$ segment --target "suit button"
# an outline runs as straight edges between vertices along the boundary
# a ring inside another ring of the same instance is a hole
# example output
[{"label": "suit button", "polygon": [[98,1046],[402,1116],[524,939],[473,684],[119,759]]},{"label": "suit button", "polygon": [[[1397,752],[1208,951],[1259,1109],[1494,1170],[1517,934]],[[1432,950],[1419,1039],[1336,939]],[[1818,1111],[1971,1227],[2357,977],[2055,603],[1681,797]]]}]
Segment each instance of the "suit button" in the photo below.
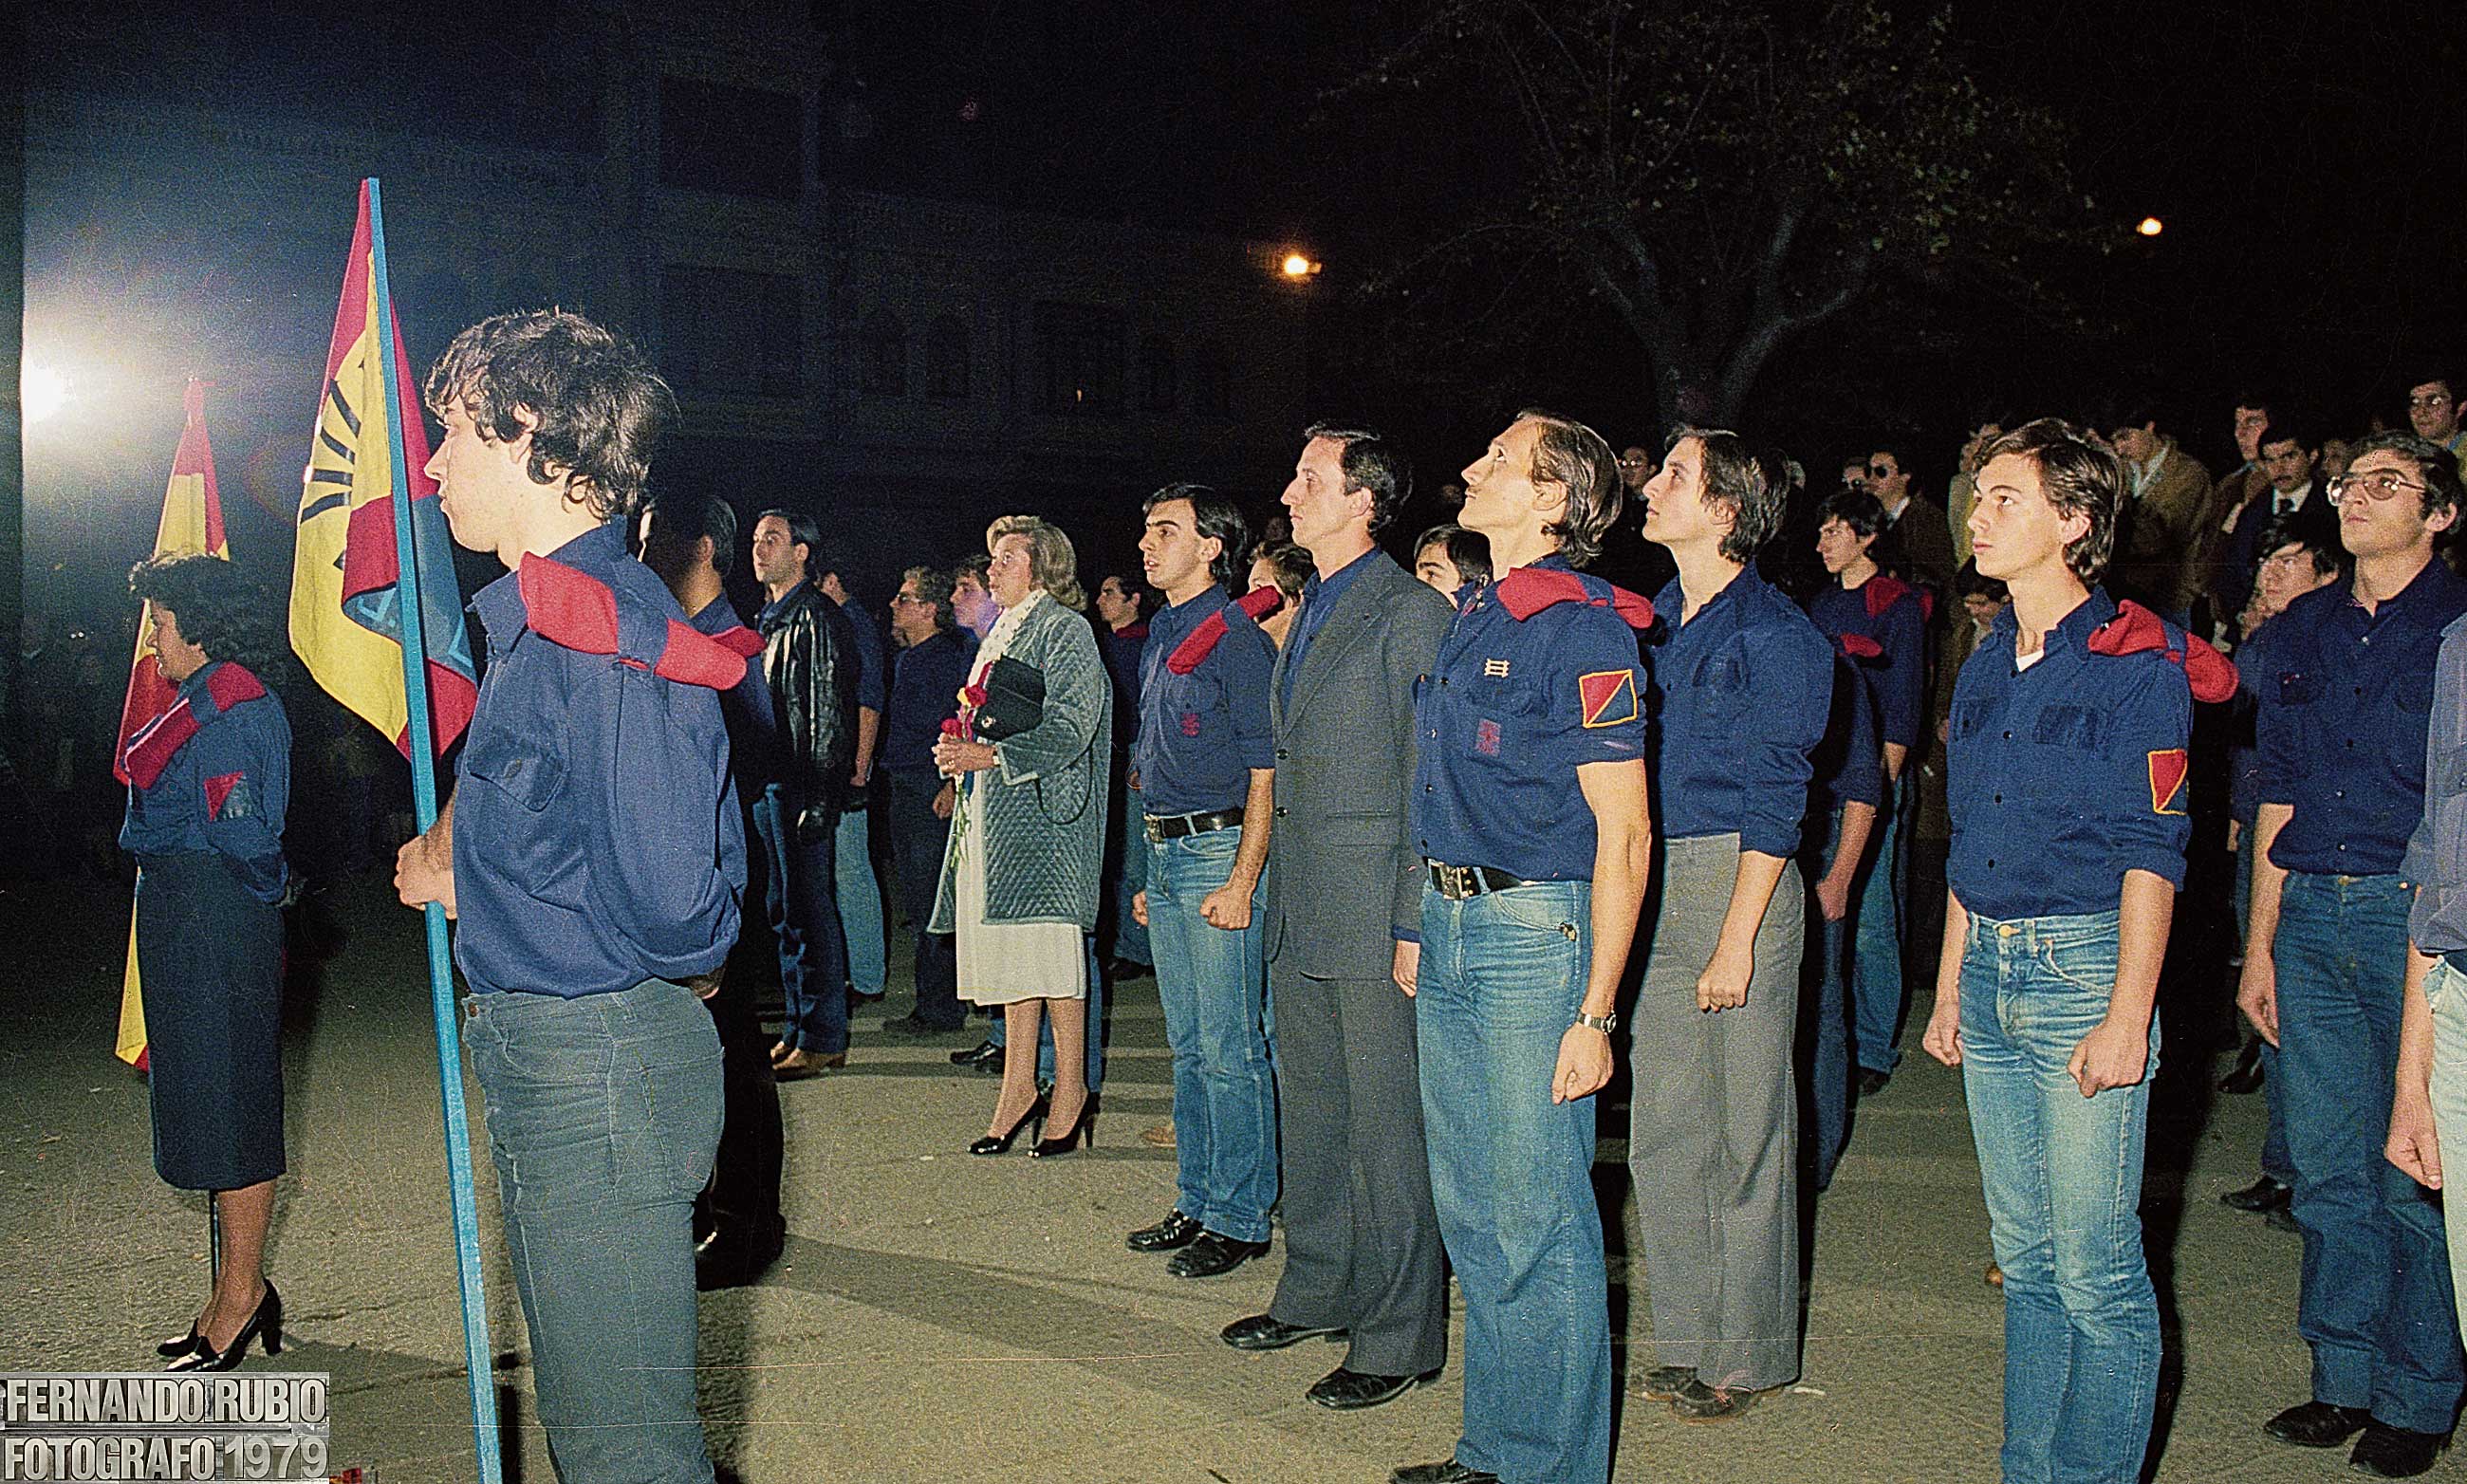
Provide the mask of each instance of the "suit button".
[{"label": "suit button", "polygon": [[1286,806],[1277,806],[1274,812],[1276,818],[1286,818],[1290,812]]},{"label": "suit button", "polygon": [[1287,750],[1279,749],[1275,753],[1276,759],[1280,761],[1288,759],[1290,754]]}]

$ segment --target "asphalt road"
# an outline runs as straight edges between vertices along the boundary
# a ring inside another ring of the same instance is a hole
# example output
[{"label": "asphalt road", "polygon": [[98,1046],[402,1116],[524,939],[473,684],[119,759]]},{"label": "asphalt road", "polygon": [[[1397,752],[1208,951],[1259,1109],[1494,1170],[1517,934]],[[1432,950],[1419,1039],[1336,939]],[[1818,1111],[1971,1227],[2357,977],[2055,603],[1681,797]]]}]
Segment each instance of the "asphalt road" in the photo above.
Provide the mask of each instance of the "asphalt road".
[{"label": "asphalt road", "polygon": [[[788,1251],[762,1285],[704,1297],[701,1405],[715,1456],[749,1480],[1380,1481],[1392,1466],[1448,1454],[1462,1400],[1454,1362],[1439,1383],[1366,1413],[1332,1415],[1301,1395],[1341,1355],[1320,1342],[1256,1357],[1223,1347],[1217,1327],[1265,1307],[1281,1254],[1209,1282],[1179,1281],[1120,1241],[1172,1203],[1174,1157],[1137,1138],[1170,1109],[1163,1028],[1152,978],[1119,994],[1097,1147],[1064,1160],[975,1159],[962,1151],[987,1120],[995,1084],[947,1066],[948,1046],[886,1042],[878,1020],[906,1009],[905,971],[895,967],[889,1004],[860,1016],[848,1072],[781,1089],[788,1129]],[[332,1374],[335,1461],[375,1464],[385,1484],[469,1478],[473,1473],[433,1045],[417,926],[372,880],[328,894],[324,961],[295,988],[286,1042],[290,1154],[270,1253],[291,1340],[277,1365]],[[1986,1225],[1958,1077],[1914,1050],[1861,1117],[1846,1159],[1817,1218],[1802,1384],[1728,1425],[1686,1427],[1654,1403],[1621,1404],[1615,1475],[1620,1480],[1897,1481],[1992,1479],[2000,1429],[2001,1298],[1981,1282]],[[188,1321],[207,1282],[204,1203],[154,1179],[144,1083],[108,1055],[127,912],[124,894],[96,883],[0,895],[8,1035],[0,1068],[0,1370],[150,1370],[152,1340]],[[2181,1105],[2154,1131],[2148,1203],[2172,1359],[2158,1479],[2267,1481],[2347,1477],[2343,1452],[2298,1453],[2265,1439],[2261,1419],[2307,1395],[2308,1359],[2294,1330],[2299,1244],[2213,1199],[2251,1178],[2263,1117],[2259,1098],[2194,1099],[2199,1066],[2179,1056],[2169,1073]],[[509,1478],[550,1479],[485,1149],[474,1149]],[[1613,1229],[1613,1330],[1642,1358],[1650,1328],[1644,1273]],[[1606,1106],[1598,1181],[1631,1235],[1622,1105]]]}]

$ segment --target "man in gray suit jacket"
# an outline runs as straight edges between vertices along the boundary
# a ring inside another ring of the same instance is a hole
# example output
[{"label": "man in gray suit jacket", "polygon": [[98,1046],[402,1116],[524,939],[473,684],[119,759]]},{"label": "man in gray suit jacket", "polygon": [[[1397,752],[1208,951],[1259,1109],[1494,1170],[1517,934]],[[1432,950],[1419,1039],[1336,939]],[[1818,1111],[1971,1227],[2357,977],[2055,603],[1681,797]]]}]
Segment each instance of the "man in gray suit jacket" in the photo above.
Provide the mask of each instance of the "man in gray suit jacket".
[{"label": "man in gray suit jacket", "polygon": [[1377,433],[1314,425],[1282,500],[1316,568],[1279,657],[1269,688],[1276,749],[1275,817],[1266,918],[1282,1131],[1286,1267],[1269,1311],[1229,1324],[1222,1338],[1239,1350],[1278,1349],[1316,1336],[1351,1339],[1346,1362],[1308,1390],[1312,1401],[1341,1411],[1380,1405],[1437,1376],[1446,1355],[1446,1282],[1424,1141],[1414,1008],[1396,979],[1413,974],[1425,868],[1407,837],[1415,682],[1431,669],[1453,615],[1451,604],[1401,569],[1372,539],[1411,494],[1410,464]]}]

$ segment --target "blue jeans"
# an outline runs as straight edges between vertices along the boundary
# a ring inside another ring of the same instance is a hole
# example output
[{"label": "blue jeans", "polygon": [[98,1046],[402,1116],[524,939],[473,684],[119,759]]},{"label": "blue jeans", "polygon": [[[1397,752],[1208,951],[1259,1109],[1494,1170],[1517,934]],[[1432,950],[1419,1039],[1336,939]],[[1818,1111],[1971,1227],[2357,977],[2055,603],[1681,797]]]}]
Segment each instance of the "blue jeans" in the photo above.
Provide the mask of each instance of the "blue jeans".
[{"label": "blue jeans", "polygon": [[1846,1010],[1850,929],[1860,904],[1854,899],[1843,919],[1826,920],[1817,903],[1814,886],[1829,869],[1840,840],[1843,813],[1839,805],[1832,810],[1822,848],[1813,852],[1806,869],[1808,916],[1803,998],[1802,1040],[1807,1093],[1807,1166],[1813,1189],[1820,1193],[1828,1187],[1846,1143],[1851,1087],[1849,1028]]},{"label": "blue jeans", "polygon": [[1122,832],[1114,882],[1115,897],[1112,918],[1113,934],[1110,956],[1142,965],[1154,965],[1149,930],[1139,923],[1131,908],[1134,896],[1147,886],[1148,852],[1140,822],[1143,817],[1139,791],[1129,788],[1125,764],[1118,757],[1116,767],[1117,786],[1112,827]]},{"label": "blue jeans", "polygon": [[498,1178],[509,1260],[528,1327],[541,1421],[560,1479],[712,1480],[695,1406],[696,1305],[692,1224],[695,1198],[712,1173],[722,1119],[721,1048],[710,1016],[690,990],[653,978],[626,991],[570,1000],[545,994],[488,993],[467,998],[465,1040],[486,1105],[487,1136]]},{"label": "blue jeans", "polygon": [[2275,950],[2283,1099],[2295,1172],[2293,1210],[2304,1242],[2297,1330],[2313,1350],[2313,1399],[2334,1405],[2367,1408],[2382,1423],[2419,1431],[2449,1431],[2465,1379],[2440,1205],[2384,1158],[2401,1014],[2408,913],[2412,895],[2395,875],[2334,876],[2292,872],[2286,877]]},{"label": "blue jeans", "polygon": [[1435,1208],[1466,1304],[1462,1435],[1453,1455],[1460,1464],[1521,1483],[1597,1484],[1609,1475],[1610,1355],[1602,1229],[1591,1175],[1596,1146],[1596,1103],[1590,1097],[1554,1105],[1550,1094],[1560,1044],[1581,1003],[1590,963],[1590,882],[1540,883],[1455,902],[1425,888],[1416,1017],[1420,1078]]},{"label": "blue jeans", "polygon": [[[2260,1157],[2261,1173],[2292,1186],[2295,1169],[2288,1150],[2283,1088],[2276,1048],[2266,1040],[2259,1040],[2259,1059],[2267,1117],[2265,1138]],[[2256,834],[2253,821],[2244,820],[2239,834],[2235,881],[2231,900],[2240,946],[2248,930],[2251,883]],[[2248,1035],[2253,1034],[2250,1026],[2243,1027]],[[2230,994],[2238,986],[2230,980]]]},{"label": "blue jeans", "polygon": [[865,997],[880,997],[887,983],[887,951],[883,899],[871,853],[869,810],[864,805],[852,805],[841,814],[835,832],[834,851],[835,903],[848,962],[847,985]]},{"label": "blue jeans", "polygon": [[2143,1080],[2085,1098],[2066,1068],[2074,1049],[2106,1016],[2116,980],[2119,916],[2113,911],[2002,921],[1972,916],[1962,953],[1959,1015],[1964,1090],[1980,1158],[1995,1258],[2003,1273],[2005,1341],[2003,1478],[2007,1484],[2133,1484],[2149,1445],[2161,1348],[2158,1310],[2144,1254],[2139,1215],[2150,1084],[2158,1066],[2159,1029],[2154,1016]]},{"label": "blue jeans", "polygon": [[778,786],[771,786],[752,811],[768,864],[765,910],[778,946],[786,1021],[781,1038],[786,1045],[827,1055],[848,1049],[847,955],[835,901],[835,841],[802,841],[791,810]]},{"label": "blue jeans", "polygon": [[[2430,1085],[2436,1135],[2443,1150],[2467,1151],[2467,976],[2444,960],[2435,963],[2425,986],[2433,1021],[2433,1062]],[[2467,1228],[2456,1234],[2446,1233],[2454,1292],[2467,1288]],[[2467,1316],[2461,1316],[2462,1329],[2467,1329]]]},{"label": "blue jeans", "polygon": [[[1105,982],[1096,952],[1094,934],[1083,934],[1087,957],[1087,1023],[1086,1081],[1091,1093],[1102,1090]],[[1054,1058],[1051,1014],[1041,1017],[1036,1077],[1040,1083],[1052,1081]],[[1007,1048],[1007,1020],[1000,1005],[991,1006],[992,1020],[986,1034],[990,1044]],[[1056,1001],[1056,1008],[1068,1002]]]},{"label": "blue jeans", "polygon": [[1901,1054],[1896,1044],[1905,999],[1901,952],[1904,862],[1898,826],[1904,808],[1904,790],[1889,782],[1886,800],[1871,833],[1868,863],[1860,878],[1851,914],[1853,942],[1849,969],[1855,1028],[1853,1047],[1859,1068],[1888,1073],[1895,1070]]},{"label": "blue jeans", "polygon": [[1275,1083],[1265,1017],[1264,874],[1253,892],[1251,925],[1238,933],[1220,930],[1202,919],[1201,902],[1230,879],[1243,831],[1226,828],[1152,843],[1140,837],[1131,853],[1145,859],[1150,942],[1172,1059],[1174,1121],[1178,1161],[1177,1208],[1211,1231],[1247,1242],[1267,1241],[1278,1188],[1278,1132]]}]

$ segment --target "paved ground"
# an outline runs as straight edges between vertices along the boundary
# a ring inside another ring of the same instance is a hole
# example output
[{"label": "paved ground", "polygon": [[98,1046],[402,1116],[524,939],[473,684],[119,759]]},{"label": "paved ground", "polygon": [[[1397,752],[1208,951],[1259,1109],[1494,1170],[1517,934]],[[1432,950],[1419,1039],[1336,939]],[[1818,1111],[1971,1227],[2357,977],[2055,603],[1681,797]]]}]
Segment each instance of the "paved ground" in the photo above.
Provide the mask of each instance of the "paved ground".
[{"label": "paved ground", "polygon": [[[948,1068],[944,1046],[888,1045],[863,1015],[849,1073],[782,1089],[790,1148],[787,1256],[763,1285],[705,1298],[703,1415],[716,1454],[750,1480],[1377,1481],[1395,1464],[1445,1455],[1461,1401],[1454,1363],[1441,1383],[1368,1413],[1338,1417],[1301,1398],[1339,1354],[1316,1342],[1264,1357],[1235,1354],[1213,1338],[1220,1324],[1265,1305],[1279,1257],[1210,1283],[1179,1282],[1120,1242],[1171,1203],[1172,1158],[1136,1136],[1168,1113],[1169,1087],[1152,979],[1121,993],[1097,1149],[1060,1161],[970,1158],[961,1151],[987,1119],[994,1083]],[[432,1046],[414,920],[363,885],[333,912],[344,941],[294,1004],[287,1051],[293,1174],[284,1180],[271,1259],[293,1337],[283,1362],[333,1374],[337,1461],[378,1463],[386,1484],[470,1477],[470,1454]],[[1863,1118],[1817,1229],[1803,1385],[1728,1427],[1684,1427],[1654,1404],[1625,1404],[1618,1426],[1617,1478],[1721,1481],[1990,1479],[1999,1432],[2000,1298],[1981,1283],[1985,1222],[1957,1076],[1916,1054]],[[0,896],[11,1036],[0,1065],[0,1369],[148,1369],[151,1340],[187,1321],[205,1284],[204,1206],[153,1179],[143,1084],[108,1058],[126,900],[100,888]],[[2305,1397],[2307,1360],[2293,1330],[2298,1244],[2212,1199],[2249,1178],[2262,1120],[2258,1098],[2190,1108],[2154,1134],[2151,1210],[2161,1247],[2181,1377],[2157,1478],[2270,1481],[2348,1477],[2343,1456],[2277,1449],[2257,1430],[2267,1411]],[[484,1245],[512,1477],[549,1479],[482,1153]],[[1613,1330],[1640,1348],[1649,1335],[1645,1272],[1613,1251]],[[1599,1181],[1632,1231],[1620,1137],[1603,1138]]]}]

